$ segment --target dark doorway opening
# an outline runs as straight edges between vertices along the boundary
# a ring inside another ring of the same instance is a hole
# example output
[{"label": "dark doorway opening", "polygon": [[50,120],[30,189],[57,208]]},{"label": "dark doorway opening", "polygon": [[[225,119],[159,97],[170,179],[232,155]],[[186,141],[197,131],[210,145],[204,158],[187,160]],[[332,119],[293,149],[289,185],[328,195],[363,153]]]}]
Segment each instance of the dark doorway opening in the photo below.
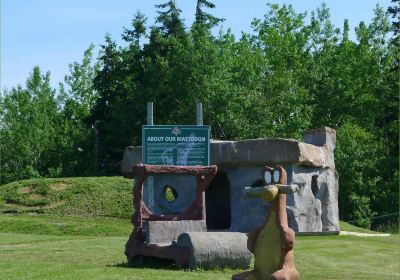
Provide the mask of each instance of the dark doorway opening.
[{"label": "dark doorway opening", "polygon": [[311,189],[314,197],[316,198],[317,194],[319,190],[318,181],[318,175],[314,175],[312,176],[311,185]]},{"label": "dark doorway opening", "polygon": [[229,181],[226,172],[218,172],[211,183],[209,187],[205,190],[206,210],[206,222],[208,230],[222,230],[230,228],[231,220],[230,188]]}]

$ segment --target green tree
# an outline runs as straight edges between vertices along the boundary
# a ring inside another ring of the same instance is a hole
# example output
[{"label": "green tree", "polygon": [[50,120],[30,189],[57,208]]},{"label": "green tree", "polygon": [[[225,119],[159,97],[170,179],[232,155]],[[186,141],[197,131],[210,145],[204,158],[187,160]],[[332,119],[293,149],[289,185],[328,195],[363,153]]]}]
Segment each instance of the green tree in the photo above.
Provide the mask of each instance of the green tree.
[{"label": "green tree", "polygon": [[206,0],[197,0],[195,16],[195,21],[194,26],[197,27],[204,27],[207,29],[209,29],[216,26],[223,21],[224,21],[224,19],[215,17],[215,16],[211,14],[204,11],[205,7],[207,9],[213,9],[217,6],[211,2]]},{"label": "green tree", "polygon": [[84,56],[81,63],[75,62],[69,65],[70,73],[65,76],[65,84],[60,84],[60,91],[59,102],[63,105],[61,114],[63,115],[62,134],[65,135],[63,145],[64,152],[62,160],[64,161],[63,174],[65,176],[80,175],[78,176],[94,174],[96,170],[97,151],[96,124],[90,123],[89,117],[98,97],[97,93],[93,85],[95,74],[99,67],[98,63],[92,64],[94,46],[92,43],[89,48],[84,52]]},{"label": "green tree", "polygon": [[265,120],[265,126],[271,128],[271,133],[264,136],[278,136],[300,138],[304,130],[310,127],[310,122],[312,113],[312,109],[309,105],[310,100],[309,91],[302,83],[304,77],[307,73],[307,62],[309,58],[309,54],[307,48],[309,37],[308,27],[304,23],[305,14],[297,14],[291,5],[279,7],[279,5],[274,4],[269,6],[270,9],[263,20],[255,20],[253,23],[254,30],[258,33],[254,39],[258,50],[262,52],[263,56],[262,60],[264,71],[260,79],[261,83],[261,93],[262,103],[266,115],[270,115]]},{"label": "green tree", "polygon": [[337,131],[337,146],[335,154],[335,158],[337,169],[340,177],[340,188],[339,195],[341,219],[346,221],[355,220],[358,225],[367,227],[371,225],[371,220],[373,212],[371,202],[381,189],[380,180],[381,182],[381,171],[377,165],[384,157],[381,153],[382,143],[373,134],[358,126],[353,124],[343,124]]},{"label": "green tree", "polygon": [[185,32],[185,27],[183,22],[180,16],[182,11],[177,7],[175,0],[169,0],[168,2],[154,6],[159,9],[165,9],[162,11],[157,11],[159,15],[156,19],[156,22],[160,24],[158,29],[163,32],[165,36],[182,36]]},{"label": "green tree", "polygon": [[3,91],[0,103],[1,108],[0,113],[0,118],[2,122],[0,129],[1,166],[1,184],[16,180],[25,179],[33,177],[48,176],[57,176],[61,175],[63,166],[61,161],[62,151],[62,138],[59,133],[59,129],[61,125],[61,117],[59,113],[59,109],[55,95],[55,90],[50,87],[50,73],[42,74],[39,67],[35,66],[26,82],[26,88],[20,86],[7,90]]},{"label": "green tree", "polygon": [[[338,140],[338,147],[336,153],[336,164],[340,179],[340,208],[341,218],[346,220],[351,219],[359,220],[361,225],[366,226],[370,225],[373,214],[384,214],[396,212],[398,208],[398,201],[389,198],[398,196],[398,187],[393,187],[398,181],[395,174],[398,174],[398,82],[395,74],[390,70],[395,60],[395,52],[388,37],[390,28],[388,17],[381,7],[377,6],[372,21],[368,26],[362,21],[356,29],[356,41],[351,41],[348,36],[349,28],[347,19],[344,23],[341,39],[335,31],[331,37],[314,50],[312,62],[309,67],[311,75],[307,82],[311,92],[314,110],[312,126],[316,127],[325,125],[337,128]],[[321,30],[332,30],[325,28],[316,28],[326,21],[320,16],[316,16],[311,22],[313,45],[324,40],[319,39]],[[364,208],[365,212],[357,210]],[[326,34],[323,38],[329,38]],[[364,150],[370,151],[364,154]]]}]

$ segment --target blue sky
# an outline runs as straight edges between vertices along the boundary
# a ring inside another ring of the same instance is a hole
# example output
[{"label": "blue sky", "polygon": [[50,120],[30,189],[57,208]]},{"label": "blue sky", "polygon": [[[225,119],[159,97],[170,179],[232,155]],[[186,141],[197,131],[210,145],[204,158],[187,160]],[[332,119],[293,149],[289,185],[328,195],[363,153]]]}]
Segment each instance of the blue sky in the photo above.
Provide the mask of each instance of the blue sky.
[{"label": "blue sky", "polygon": [[[120,35],[124,26],[128,27],[135,11],[139,10],[147,16],[150,24],[154,23],[154,18],[157,14],[153,5],[166,2],[165,0],[33,0],[1,0],[1,89],[10,88],[19,84],[24,85],[29,73],[35,65],[39,65],[42,71],[51,71],[52,84],[55,88],[68,72],[68,64],[82,59],[84,50],[92,43],[98,45],[104,43],[104,36],[108,31],[114,40],[120,43]],[[226,0],[213,0],[217,7],[212,13],[216,16],[226,18],[222,26],[225,31],[229,26],[239,38],[241,31],[251,32],[250,24],[253,18],[262,18],[267,10],[266,3],[292,4],[297,13],[314,10],[321,4],[323,0],[277,0],[273,1],[255,0],[238,1]],[[330,10],[333,23],[341,28],[345,18],[349,19],[352,30],[361,21],[369,23],[372,18],[374,6],[378,3],[386,9],[390,4],[390,0],[325,0]],[[196,0],[177,0],[178,7],[182,10],[187,27],[193,22]]]}]

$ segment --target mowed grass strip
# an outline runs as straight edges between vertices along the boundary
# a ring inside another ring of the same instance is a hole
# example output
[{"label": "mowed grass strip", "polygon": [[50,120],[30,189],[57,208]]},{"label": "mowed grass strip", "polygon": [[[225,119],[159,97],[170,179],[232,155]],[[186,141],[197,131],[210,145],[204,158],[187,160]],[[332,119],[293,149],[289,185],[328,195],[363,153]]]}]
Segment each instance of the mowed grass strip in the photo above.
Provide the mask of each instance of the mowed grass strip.
[{"label": "mowed grass strip", "polygon": [[399,279],[400,275],[400,239],[398,234],[388,237],[364,237],[342,236],[322,236],[296,237],[295,252],[295,257],[298,269],[302,276],[302,279]]},{"label": "mowed grass strip", "polygon": [[[124,249],[129,233],[123,236],[121,231],[115,231],[114,236],[92,235],[55,235],[11,233],[0,233],[0,279],[209,279],[230,279],[231,275],[240,271],[227,269],[206,271],[202,270],[190,271],[177,269],[170,266],[162,266],[158,268],[148,267],[127,267]],[[295,257],[297,268],[303,279],[399,279],[400,275],[399,261],[400,257],[400,239],[398,235],[384,238],[380,237],[324,236],[296,236]],[[98,222],[97,229],[105,225],[100,221],[90,221],[94,223]],[[126,221],[120,221],[123,226]]]},{"label": "mowed grass strip", "polygon": [[[60,239],[55,240],[51,238],[49,240],[37,239],[37,236],[31,235],[33,242],[27,242],[26,237],[21,234],[16,234],[14,238],[25,242],[16,244],[14,239],[14,244],[0,244],[0,279],[226,279],[232,273],[225,271],[187,271],[175,269],[165,269],[135,268],[127,267],[125,263],[126,259],[123,253],[125,243],[128,237],[80,237]],[[9,234],[0,233],[0,240],[5,234],[9,239]]]},{"label": "mowed grass strip", "polygon": [[[103,237],[72,236],[57,237],[41,235],[14,234],[0,233],[0,239],[8,239],[0,244],[0,267],[2,279],[230,279],[232,274],[239,271],[234,270],[188,271],[169,268],[134,268],[125,266],[126,261],[123,251],[127,237]],[[337,236],[327,236],[325,237],[301,237],[297,238],[295,251],[297,267],[303,279],[398,279],[400,276],[398,258],[399,260],[399,236],[384,238],[361,238]]]},{"label": "mowed grass strip", "polygon": [[128,236],[132,231],[133,227],[129,219],[124,219],[101,217],[92,218],[90,217],[80,217],[62,216],[46,214],[0,214],[0,232],[28,233],[50,235],[70,235],[93,236]]}]

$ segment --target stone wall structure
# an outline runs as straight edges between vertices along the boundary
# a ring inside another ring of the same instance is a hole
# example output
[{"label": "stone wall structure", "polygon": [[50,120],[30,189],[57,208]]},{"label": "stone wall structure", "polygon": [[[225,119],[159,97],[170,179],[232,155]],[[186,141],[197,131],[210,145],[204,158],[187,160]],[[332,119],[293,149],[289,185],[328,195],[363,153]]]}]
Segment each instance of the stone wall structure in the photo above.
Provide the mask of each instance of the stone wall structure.
[{"label": "stone wall structure", "polygon": [[[263,167],[267,165],[272,166],[281,165],[287,170],[288,184],[297,184],[301,190],[292,195],[287,195],[287,201],[286,208],[290,227],[297,232],[334,232],[339,231],[338,199],[338,176],[335,168],[334,155],[336,140],[336,133],[334,129],[324,127],[304,132],[304,142],[291,139],[256,139],[237,141],[222,141],[212,140],[210,146],[211,164],[218,166],[218,172],[205,193],[207,230],[242,232],[249,232],[265,223],[265,218],[270,206],[267,202],[250,200],[245,199],[242,194],[245,187],[253,187],[262,185],[262,175]],[[120,169],[125,177],[132,177],[132,166],[142,162],[141,147],[126,147]],[[177,179],[177,185],[182,185],[182,178]],[[189,179],[188,186],[192,185]]]}]

